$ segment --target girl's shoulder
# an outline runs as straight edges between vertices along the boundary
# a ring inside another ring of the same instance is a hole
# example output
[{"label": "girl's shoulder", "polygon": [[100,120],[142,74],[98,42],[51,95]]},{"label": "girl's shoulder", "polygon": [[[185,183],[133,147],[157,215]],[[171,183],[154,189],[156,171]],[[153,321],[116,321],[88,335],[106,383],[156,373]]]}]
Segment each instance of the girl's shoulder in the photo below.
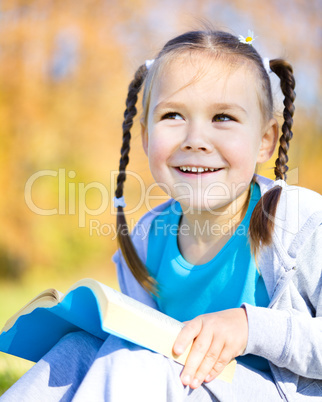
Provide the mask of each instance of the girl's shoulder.
[{"label": "girl's shoulder", "polygon": [[260,187],[261,195],[264,195],[267,191],[276,186],[282,187],[282,191],[279,204],[278,205],[278,212],[283,211],[293,215],[294,213],[302,215],[304,219],[316,213],[322,212],[322,198],[321,194],[306,188],[294,185],[289,185],[283,180],[274,181],[262,176],[256,175],[255,178]]},{"label": "girl's shoulder", "polygon": [[311,236],[322,223],[322,196],[316,192],[309,189],[293,185],[289,185],[282,180],[274,181],[261,176],[256,176],[255,179],[259,185],[261,190],[261,195],[264,195],[268,190],[277,185],[283,187],[275,216],[271,218],[274,224],[274,238],[282,243],[285,249],[288,250],[288,254],[294,257],[301,246],[307,238]]},{"label": "girl's shoulder", "polygon": [[165,202],[159,205],[145,213],[139,220],[135,226],[133,233],[134,235],[138,235],[138,232],[145,232],[150,229],[153,222],[156,218],[161,216],[165,214],[176,202],[174,199],[170,199]]},{"label": "girl's shoulder", "polygon": [[165,202],[150,210],[142,216],[136,224],[131,234],[132,239],[133,243],[137,250],[140,257],[143,261],[146,261],[147,251],[147,247],[149,235],[153,222],[156,218],[161,216],[166,213],[168,209],[172,207],[172,205],[177,202],[171,198]]}]

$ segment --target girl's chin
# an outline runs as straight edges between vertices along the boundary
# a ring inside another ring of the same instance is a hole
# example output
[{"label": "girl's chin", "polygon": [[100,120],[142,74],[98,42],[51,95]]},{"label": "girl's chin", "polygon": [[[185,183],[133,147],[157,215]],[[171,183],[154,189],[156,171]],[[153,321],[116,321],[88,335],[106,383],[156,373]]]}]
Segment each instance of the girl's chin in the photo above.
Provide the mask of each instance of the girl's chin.
[{"label": "girl's chin", "polygon": [[208,213],[213,215],[216,216],[223,214],[227,214],[226,210],[225,212],[220,210],[225,209],[225,206],[231,202],[231,201],[227,203],[201,202],[203,203],[197,202],[187,202],[185,199],[184,201],[181,199],[177,199],[181,206],[183,213],[200,214]]},{"label": "girl's chin", "polygon": [[188,193],[180,193],[172,194],[172,197],[179,202],[184,213],[195,213],[199,214],[204,213],[208,213],[219,216],[220,215],[227,214],[227,207],[231,213],[237,212],[245,202],[248,195],[248,191],[244,191],[249,188],[249,184],[243,185],[239,184],[236,188],[228,189],[227,187],[226,191],[215,191],[205,194],[205,191],[201,191]]}]

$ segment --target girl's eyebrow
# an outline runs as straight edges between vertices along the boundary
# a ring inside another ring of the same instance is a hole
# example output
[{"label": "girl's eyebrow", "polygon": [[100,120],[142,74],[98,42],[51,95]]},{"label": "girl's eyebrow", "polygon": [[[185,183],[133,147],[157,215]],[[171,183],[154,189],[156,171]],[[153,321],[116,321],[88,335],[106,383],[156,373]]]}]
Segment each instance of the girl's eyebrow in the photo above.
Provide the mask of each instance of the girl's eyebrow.
[{"label": "girl's eyebrow", "polygon": [[[248,114],[246,110],[240,105],[235,103],[214,103],[210,105],[211,110],[215,109],[216,110],[217,109],[225,111],[239,111],[247,115]],[[157,104],[153,110],[153,114],[157,113],[159,109],[181,109],[186,107],[186,103],[176,102],[172,102],[162,101]]]},{"label": "girl's eyebrow", "polygon": [[185,107],[185,104],[180,102],[173,102],[161,101],[155,106],[153,110],[153,114],[157,113],[159,109],[176,109]]},{"label": "girl's eyebrow", "polygon": [[222,110],[226,111],[235,110],[239,111],[247,115],[247,111],[240,105],[235,103],[216,103],[211,106],[213,107]]}]

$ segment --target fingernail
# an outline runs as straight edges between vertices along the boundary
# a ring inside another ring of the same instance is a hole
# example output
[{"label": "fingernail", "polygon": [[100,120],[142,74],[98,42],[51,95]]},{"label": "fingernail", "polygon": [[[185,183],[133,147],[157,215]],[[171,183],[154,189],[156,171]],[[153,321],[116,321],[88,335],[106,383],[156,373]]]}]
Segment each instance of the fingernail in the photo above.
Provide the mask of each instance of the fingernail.
[{"label": "fingernail", "polygon": [[200,383],[200,381],[199,380],[195,378],[192,383],[191,386],[194,388],[198,387]]},{"label": "fingernail", "polygon": [[189,375],[185,375],[182,380],[182,382],[186,385],[190,384],[190,376]]},{"label": "fingernail", "polygon": [[211,376],[209,373],[205,379],[206,383],[207,382],[211,380]]}]

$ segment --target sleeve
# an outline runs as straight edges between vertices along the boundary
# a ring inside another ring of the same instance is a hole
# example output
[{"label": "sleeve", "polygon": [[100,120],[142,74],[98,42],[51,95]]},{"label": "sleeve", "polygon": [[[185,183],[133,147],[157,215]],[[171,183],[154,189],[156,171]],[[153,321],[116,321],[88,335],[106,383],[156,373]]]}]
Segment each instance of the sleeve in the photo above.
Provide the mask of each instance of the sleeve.
[{"label": "sleeve", "polygon": [[[141,302],[155,309],[158,309],[157,304],[150,293],[147,292],[134,277],[124,258],[120,249],[117,250],[112,259],[116,266],[118,280],[121,292],[132,298]],[[134,228],[131,237],[135,248],[142,262],[145,264],[147,259],[148,246],[149,232],[151,227],[151,223],[156,215],[152,213],[146,213],[139,221]],[[162,212],[162,204],[156,211],[157,214],[160,208]]]},{"label": "sleeve", "polygon": [[117,250],[112,259],[116,265],[118,281],[120,286],[121,292],[132,298],[141,302],[155,309],[158,309],[157,305],[151,294],[148,293],[138,282],[134,277],[132,273],[126,263],[124,259],[120,250]]},{"label": "sleeve", "polygon": [[249,325],[249,334],[248,343],[244,354],[251,353],[266,358],[276,366],[285,368],[301,376],[316,379],[322,379],[322,226],[320,225],[299,251],[296,260],[296,284],[292,281],[293,290],[298,292],[297,301],[299,307],[281,310],[251,306],[247,304],[243,305],[247,313]]},{"label": "sleeve", "polygon": [[[119,285],[122,292],[123,293],[155,309],[159,310],[156,302],[150,293],[147,292],[138,282],[134,277],[122,255],[121,251],[119,249],[114,255],[112,259],[116,266]],[[152,223],[156,216],[162,215],[170,205],[176,201],[169,199],[169,200],[146,213],[139,221],[134,228],[131,237],[135,248],[140,258],[144,264],[146,263],[148,250],[148,243],[149,235]]]}]

